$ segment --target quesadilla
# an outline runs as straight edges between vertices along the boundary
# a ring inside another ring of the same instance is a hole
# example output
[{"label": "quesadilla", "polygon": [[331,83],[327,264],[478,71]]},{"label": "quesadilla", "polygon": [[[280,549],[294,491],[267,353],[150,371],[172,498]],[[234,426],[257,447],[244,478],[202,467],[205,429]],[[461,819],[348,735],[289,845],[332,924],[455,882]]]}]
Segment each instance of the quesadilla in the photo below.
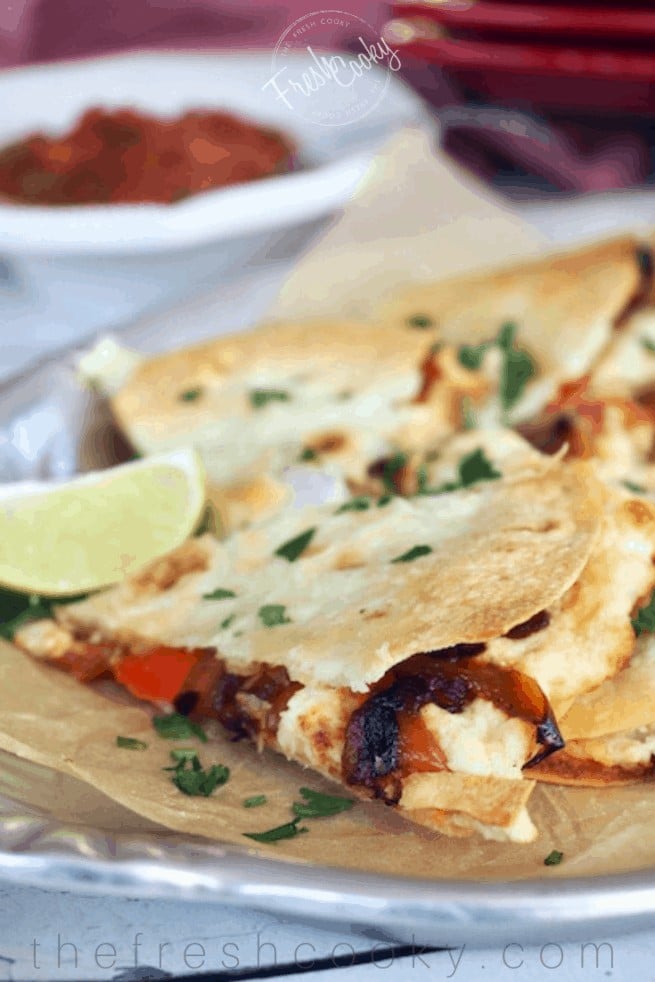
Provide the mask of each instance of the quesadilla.
[{"label": "quesadilla", "polygon": [[[138,697],[174,707],[193,718],[216,717],[232,737],[245,737],[346,784],[353,793],[386,801],[411,820],[454,835],[478,834],[523,843],[537,834],[525,805],[534,785],[532,770],[564,745],[555,718],[583,694],[620,670],[630,656],[634,639],[629,616],[655,584],[655,508],[601,485],[587,466],[533,456],[528,474],[484,480],[451,492],[363,500],[286,512],[217,543],[210,535],[196,539],[110,590],[57,609],[56,618],[25,625],[16,636],[17,645],[86,681],[108,673]],[[176,666],[173,672],[148,673],[152,657]]]},{"label": "quesadilla", "polygon": [[431,384],[435,370],[430,359],[430,342],[421,331],[383,330],[369,323],[317,322],[268,324],[248,333],[223,337],[209,343],[141,360],[107,343],[83,361],[82,369],[110,394],[112,409],[121,428],[138,452],[149,453],[191,443],[199,449],[226,532],[275,513],[289,500],[290,488],[284,478],[289,468],[304,466],[319,469],[357,487],[367,480],[368,467],[399,450],[422,453],[461,426],[461,399],[480,388],[478,376],[463,369],[454,357],[444,358],[438,369],[440,384],[436,393]]}]

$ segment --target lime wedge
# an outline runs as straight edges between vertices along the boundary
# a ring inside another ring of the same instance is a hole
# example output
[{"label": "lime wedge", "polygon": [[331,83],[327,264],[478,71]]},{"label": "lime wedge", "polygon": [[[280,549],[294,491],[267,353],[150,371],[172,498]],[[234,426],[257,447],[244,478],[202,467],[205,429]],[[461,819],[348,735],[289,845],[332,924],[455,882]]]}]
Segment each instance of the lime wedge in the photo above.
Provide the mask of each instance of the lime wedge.
[{"label": "lime wedge", "polygon": [[190,449],[157,455],[110,469],[90,473],[64,483],[21,483],[0,485],[0,585],[15,590],[46,596],[64,596],[87,592],[112,584],[181,544],[194,530],[205,503],[205,479],[203,466],[197,453]]}]

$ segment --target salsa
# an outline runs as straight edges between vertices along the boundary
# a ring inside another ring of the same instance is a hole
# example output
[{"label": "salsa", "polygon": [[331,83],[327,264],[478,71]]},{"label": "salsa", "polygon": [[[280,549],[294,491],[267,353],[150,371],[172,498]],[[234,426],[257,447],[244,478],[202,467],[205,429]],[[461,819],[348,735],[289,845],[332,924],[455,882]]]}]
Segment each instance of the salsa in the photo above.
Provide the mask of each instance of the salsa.
[{"label": "salsa", "polygon": [[256,180],[292,170],[295,150],[293,143],[284,134],[223,111],[191,111],[174,119],[161,119],[130,109],[107,110],[94,108],[86,112],[68,133],[56,138],[40,132],[0,150],[0,196],[25,204],[54,205],[133,203],[172,203],[203,191]]}]

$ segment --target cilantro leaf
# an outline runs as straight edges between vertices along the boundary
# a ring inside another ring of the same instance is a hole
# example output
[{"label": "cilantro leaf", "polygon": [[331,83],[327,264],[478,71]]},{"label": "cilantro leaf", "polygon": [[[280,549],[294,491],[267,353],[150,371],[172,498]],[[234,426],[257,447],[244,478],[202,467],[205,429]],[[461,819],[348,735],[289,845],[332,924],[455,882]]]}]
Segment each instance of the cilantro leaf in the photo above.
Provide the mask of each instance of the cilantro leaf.
[{"label": "cilantro leaf", "polygon": [[646,488],[629,480],[624,480],[622,483],[626,489],[630,491],[635,494],[644,494],[648,491]]},{"label": "cilantro leaf", "polygon": [[351,809],[355,803],[353,799],[337,796],[333,796],[314,791],[305,787],[300,787],[300,794],[305,800],[301,802],[293,802],[292,809],[297,818],[312,818],[332,816]]},{"label": "cilantro leaf", "polygon": [[468,345],[464,344],[459,347],[457,354],[458,361],[464,367],[471,370],[476,370],[480,368],[485,355],[491,344],[490,342],[484,342],[478,345]]},{"label": "cilantro leaf", "polygon": [[535,363],[528,353],[521,349],[508,348],[505,352],[505,358],[501,372],[499,393],[503,409],[506,413],[514,406],[521,396],[529,379],[534,376],[536,369]]},{"label": "cilantro leaf", "polygon": [[427,545],[416,545],[403,554],[402,554],[391,560],[392,563],[409,562],[433,552],[432,548]]},{"label": "cilantro leaf", "polygon": [[516,325],[512,322],[505,322],[501,327],[494,343],[502,350],[506,352],[510,350],[513,347],[516,335],[517,329]]},{"label": "cilantro leaf", "polygon": [[407,324],[411,327],[418,329],[428,329],[434,325],[434,321],[430,316],[423,314],[417,314],[407,318]]},{"label": "cilantro leaf", "polygon": [[651,339],[646,337],[641,337],[641,344],[644,349],[650,353],[655,354],[655,343]]},{"label": "cilantro leaf", "polygon": [[632,625],[637,637],[643,633],[655,633],[655,591],[654,589],[647,605],[638,610],[636,617],[632,619]]},{"label": "cilantro leaf", "polygon": [[270,843],[282,840],[293,838],[299,834],[309,831],[304,827],[298,827],[299,816],[292,821],[260,833],[243,833],[244,836],[261,843]]},{"label": "cilantro leaf", "polygon": [[302,554],[308,546],[317,531],[317,527],[312,527],[290,540],[284,543],[275,550],[275,555],[285,559],[289,562],[295,562]]},{"label": "cilantro leaf", "polygon": [[291,623],[291,619],[286,617],[286,608],[284,605],[270,604],[259,607],[258,615],[265,627],[271,627]]},{"label": "cilantro leaf", "polygon": [[218,588],[207,594],[203,594],[203,599],[210,600],[219,600],[236,597],[235,593],[228,589]]},{"label": "cilantro leaf", "polygon": [[231,626],[236,618],[236,614],[231,614],[223,620],[220,624],[220,628],[224,630]]},{"label": "cilantro leaf", "polygon": [[317,451],[310,447],[305,447],[299,455],[298,460],[301,462],[314,461],[318,456]]},{"label": "cilantro leaf", "polygon": [[141,740],[134,738],[122,736],[116,736],[116,746],[120,748],[126,749],[143,751],[147,749],[148,745],[147,743]]},{"label": "cilantro leaf", "polygon": [[459,486],[463,487],[467,487],[480,481],[486,481],[498,479],[503,475],[494,468],[492,463],[486,457],[482,448],[478,448],[460,460],[458,467],[459,477]]},{"label": "cilantro leaf", "polygon": [[563,852],[556,850],[552,850],[549,854],[544,860],[544,865],[550,866],[559,865],[563,858]]},{"label": "cilantro leaf", "polygon": [[371,499],[364,496],[359,496],[351,499],[340,506],[335,513],[336,514],[352,511],[361,511],[368,510],[371,506]]},{"label": "cilantro leaf", "polygon": [[260,794],[247,798],[243,800],[243,807],[248,808],[253,808],[262,806],[267,803],[267,798],[265,794]]},{"label": "cilantro leaf", "polygon": [[418,492],[425,495],[432,495],[446,493],[468,487],[475,483],[482,481],[494,480],[502,477],[501,473],[495,469],[493,465],[486,456],[482,448],[478,448],[462,458],[458,465],[458,476],[455,481],[447,482],[435,488],[426,487]]},{"label": "cilantro leaf", "polygon": [[194,402],[200,398],[203,393],[203,390],[200,386],[181,391],[178,396],[178,401],[185,402]]},{"label": "cilantro leaf", "polygon": [[284,390],[259,388],[251,391],[249,396],[251,405],[256,409],[264,408],[269,402],[285,402],[290,401],[290,394]]},{"label": "cilantro leaf", "polygon": [[536,374],[536,366],[530,355],[523,348],[517,348],[515,344],[517,329],[515,323],[507,322],[502,325],[495,340],[484,342],[478,345],[461,345],[458,351],[458,361],[465,367],[472,370],[479,369],[486,353],[494,344],[503,354],[503,361],[500,374],[499,393],[502,408],[506,414],[520,398],[529,379]]},{"label": "cilantro leaf", "polygon": [[167,715],[157,716],[153,717],[153,725],[159,736],[165,739],[189,739],[195,737],[203,742],[207,742],[207,737],[202,727],[192,721],[187,717],[179,713],[172,713]]},{"label": "cilantro leaf", "polygon": [[384,507],[392,501],[393,495],[387,494],[380,497],[377,502],[377,507]]},{"label": "cilantro leaf", "polygon": [[219,764],[215,764],[206,769],[202,767],[198,757],[194,754],[193,758],[187,758],[181,759],[173,774],[171,779],[174,785],[183,793],[190,796],[201,796],[208,797],[220,786],[226,783],[230,775],[229,767]]}]

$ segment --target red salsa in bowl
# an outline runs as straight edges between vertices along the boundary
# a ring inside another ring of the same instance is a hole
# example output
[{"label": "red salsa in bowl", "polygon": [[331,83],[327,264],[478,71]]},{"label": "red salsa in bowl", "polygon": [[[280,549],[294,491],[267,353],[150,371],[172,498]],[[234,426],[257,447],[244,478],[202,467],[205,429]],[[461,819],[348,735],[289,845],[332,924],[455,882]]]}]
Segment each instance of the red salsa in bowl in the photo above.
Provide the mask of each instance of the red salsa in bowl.
[{"label": "red salsa in bowl", "polygon": [[201,192],[288,172],[293,169],[295,148],[291,140],[282,133],[224,111],[190,111],[174,119],[160,119],[132,109],[106,110],[95,108],[87,111],[67,134],[55,137],[39,132],[0,150],[0,197],[23,204],[46,205],[122,204],[152,203],[170,204]]}]

